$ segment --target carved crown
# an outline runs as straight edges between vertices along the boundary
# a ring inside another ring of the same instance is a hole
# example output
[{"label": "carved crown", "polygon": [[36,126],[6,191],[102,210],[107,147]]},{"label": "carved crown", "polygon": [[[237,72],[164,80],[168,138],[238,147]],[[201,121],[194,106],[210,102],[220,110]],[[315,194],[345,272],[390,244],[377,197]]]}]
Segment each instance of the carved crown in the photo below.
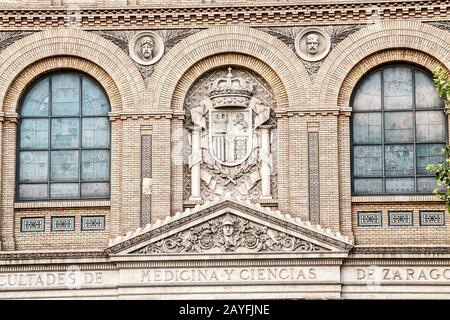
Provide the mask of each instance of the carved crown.
[{"label": "carved crown", "polygon": [[251,82],[238,77],[233,77],[232,73],[232,69],[233,68],[229,67],[227,77],[222,77],[217,79],[211,84],[210,89],[210,97],[213,103],[214,107],[228,107],[232,106],[243,107],[247,107],[249,101],[253,94],[253,85]]}]

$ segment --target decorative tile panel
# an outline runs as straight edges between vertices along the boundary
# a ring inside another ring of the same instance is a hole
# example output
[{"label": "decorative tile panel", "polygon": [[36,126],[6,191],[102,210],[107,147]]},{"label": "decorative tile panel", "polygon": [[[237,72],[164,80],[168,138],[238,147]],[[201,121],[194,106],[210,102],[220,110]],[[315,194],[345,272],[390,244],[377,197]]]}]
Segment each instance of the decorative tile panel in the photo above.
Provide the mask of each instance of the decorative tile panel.
[{"label": "decorative tile panel", "polygon": [[52,217],[51,220],[51,231],[74,231],[75,229],[75,217],[71,216],[73,217]]},{"label": "decorative tile panel", "polygon": [[141,135],[141,177],[142,181],[141,192],[141,227],[149,223],[150,223],[151,209],[151,195],[152,161],[151,157],[152,139],[152,135]]},{"label": "decorative tile panel", "polygon": [[358,226],[365,227],[371,227],[382,226],[382,215],[381,211],[376,211],[378,212],[358,212]]},{"label": "decorative tile panel", "polygon": [[389,217],[389,226],[412,226],[413,224],[413,212],[411,211],[389,211],[388,215]]},{"label": "decorative tile panel", "polygon": [[45,218],[43,217],[28,217],[26,218],[21,218],[21,232],[43,232],[45,228]]},{"label": "decorative tile panel", "polygon": [[423,226],[441,226],[445,225],[445,222],[444,211],[420,211],[420,225]]},{"label": "decorative tile panel", "polygon": [[84,231],[92,231],[105,230],[105,216],[84,216],[82,217],[81,218],[81,230]]},{"label": "decorative tile panel", "polygon": [[319,132],[309,132],[308,135],[309,171],[309,214],[310,222],[314,224],[320,224],[320,197],[319,174]]}]

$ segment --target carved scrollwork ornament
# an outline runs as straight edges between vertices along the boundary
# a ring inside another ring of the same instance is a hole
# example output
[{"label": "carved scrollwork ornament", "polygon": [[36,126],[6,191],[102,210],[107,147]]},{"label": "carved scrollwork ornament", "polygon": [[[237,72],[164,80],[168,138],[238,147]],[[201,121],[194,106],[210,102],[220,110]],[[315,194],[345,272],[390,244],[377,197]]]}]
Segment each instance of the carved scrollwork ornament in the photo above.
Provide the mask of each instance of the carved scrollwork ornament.
[{"label": "carved scrollwork ornament", "polygon": [[306,61],[313,62],[319,61],[323,59],[327,56],[330,51],[331,47],[331,42],[329,34],[324,30],[320,28],[316,27],[309,27],[304,29],[296,36],[295,41],[295,50],[299,57]]},{"label": "carved scrollwork ornament", "polygon": [[178,233],[168,238],[157,241],[135,251],[134,253],[146,254],[155,253],[236,253],[253,252],[306,252],[327,251],[327,249],[315,244],[295,237],[286,233],[269,228],[232,215],[226,214],[217,218],[208,221],[200,225]]},{"label": "carved scrollwork ornament", "polygon": [[129,52],[132,59],[139,64],[145,66],[149,66],[154,64],[159,61],[164,53],[164,44],[163,40],[157,33],[150,31],[143,31],[135,34],[131,39],[129,43]]}]

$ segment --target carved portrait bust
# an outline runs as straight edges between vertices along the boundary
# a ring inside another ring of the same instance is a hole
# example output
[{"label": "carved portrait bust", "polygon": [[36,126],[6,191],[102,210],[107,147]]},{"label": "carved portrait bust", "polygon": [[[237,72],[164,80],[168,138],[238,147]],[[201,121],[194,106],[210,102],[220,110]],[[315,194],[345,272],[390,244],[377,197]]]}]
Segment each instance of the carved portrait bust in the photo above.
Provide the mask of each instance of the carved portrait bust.
[{"label": "carved portrait bust", "polygon": [[317,54],[318,50],[319,42],[319,38],[318,34],[314,33],[310,33],[306,38],[306,41],[308,53],[313,54],[311,55]]},{"label": "carved portrait bust", "polygon": [[153,58],[153,54],[154,42],[152,38],[148,36],[144,36],[141,40],[141,54],[143,59],[146,60],[150,60]]},{"label": "carved portrait bust", "polygon": [[304,28],[304,30],[298,34],[295,40],[295,46],[296,52],[302,59],[313,62],[321,60],[326,57],[330,50],[331,46],[330,38],[327,32],[322,29],[315,27]]},{"label": "carved portrait bust", "polygon": [[223,233],[225,237],[230,237],[233,235],[234,231],[234,224],[232,220],[231,222],[231,218],[226,217],[223,221],[222,223],[222,227]]},{"label": "carved portrait bust", "polygon": [[162,56],[164,52],[164,43],[159,35],[151,31],[142,31],[134,35],[130,41],[129,46],[129,50],[131,58],[136,62],[142,65],[151,65],[157,62]]}]

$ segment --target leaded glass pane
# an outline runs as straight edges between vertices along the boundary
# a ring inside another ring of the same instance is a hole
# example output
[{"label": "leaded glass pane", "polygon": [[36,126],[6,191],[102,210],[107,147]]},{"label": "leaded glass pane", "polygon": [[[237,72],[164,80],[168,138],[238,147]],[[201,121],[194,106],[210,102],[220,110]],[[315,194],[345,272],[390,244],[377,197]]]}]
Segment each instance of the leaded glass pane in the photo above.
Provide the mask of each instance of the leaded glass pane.
[{"label": "leaded glass pane", "polygon": [[[444,100],[437,95],[432,78],[426,73],[411,66],[394,66],[386,67],[367,77],[356,92],[352,107],[354,111],[377,110],[372,104],[366,102],[369,98],[383,95],[378,112],[354,112],[352,120],[353,166],[353,189],[356,194],[397,193],[431,193],[436,186],[434,178],[425,168],[430,164],[441,163],[445,161],[440,152],[447,140],[447,118],[443,111],[425,110],[424,109],[444,108]],[[373,89],[380,95],[365,93]]]},{"label": "leaded glass pane", "polygon": [[418,190],[416,190],[420,193],[432,193],[435,188],[437,188],[441,191],[445,191],[445,186],[438,186],[436,181],[434,177],[420,177],[418,178],[417,179],[417,186]]},{"label": "leaded glass pane", "polygon": [[54,180],[65,181],[74,180],[78,180],[78,172],[79,168],[78,155],[78,151],[51,151],[51,179]]},{"label": "leaded glass pane", "polygon": [[372,179],[354,179],[354,189],[355,193],[362,194],[379,194],[383,192],[383,179],[379,178],[379,179],[370,178]]},{"label": "leaded glass pane", "polygon": [[444,112],[440,111],[416,111],[416,138],[418,142],[445,142],[446,138],[446,124],[445,126],[446,118]]},{"label": "leaded glass pane", "polygon": [[20,148],[29,149],[39,149],[48,148],[48,119],[22,119],[20,126]]},{"label": "leaded glass pane", "polygon": [[417,174],[424,175],[431,173],[425,169],[430,164],[437,164],[445,161],[445,158],[441,155],[440,151],[441,151],[444,145],[442,144],[416,144],[417,162]]},{"label": "leaded glass pane", "polygon": [[78,198],[79,196],[79,184],[77,183],[54,183],[50,185],[50,197],[53,198],[61,199],[66,198]]},{"label": "leaded glass pane", "polygon": [[51,148],[78,148],[80,139],[79,135],[80,127],[79,129],[80,122],[78,118],[53,118],[52,121],[51,144]]},{"label": "leaded glass pane", "polygon": [[58,74],[53,76],[52,77],[52,115],[79,115],[80,101],[80,76],[75,74]]},{"label": "leaded glass pane", "polygon": [[30,200],[46,198],[48,197],[48,185],[46,184],[20,184],[19,187],[19,199],[23,200],[28,199]]},{"label": "leaded glass pane", "polygon": [[103,91],[93,82],[87,78],[83,78],[82,85],[82,93],[83,97],[82,102],[82,115],[107,115],[109,110],[109,104],[107,99]]},{"label": "leaded glass pane", "polygon": [[107,117],[109,110],[109,103],[104,92],[95,81],[89,79],[79,74],[71,73],[56,73],[45,78],[33,86],[27,93],[21,107],[21,117],[18,146],[18,198],[22,200],[47,199],[72,199],[81,197],[92,198],[102,198],[109,197],[110,164],[110,123]]},{"label": "leaded glass pane", "polygon": [[382,176],[382,151],[381,146],[354,146],[354,176]]},{"label": "leaded glass pane", "polygon": [[384,110],[403,109],[412,109],[413,104],[412,89],[412,73],[410,67],[390,67],[383,69],[384,100]]},{"label": "leaded glass pane", "polygon": [[413,145],[385,145],[385,172],[387,176],[401,176],[414,175],[414,150]]},{"label": "leaded glass pane", "polygon": [[381,113],[375,112],[377,113],[355,113],[353,119],[353,129],[354,143],[381,143]]},{"label": "leaded glass pane", "polygon": [[109,147],[110,143],[110,126],[108,118],[83,118],[83,122],[82,143],[83,148],[105,148]]},{"label": "leaded glass pane", "polygon": [[82,151],[82,169],[81,174],[82,181],[108,181],[110,169],[109,164],[109,151],[105,150],[97,150],[93,151]]},{"label": "leaded glass pane", "polygon": [[415,88],[416,108],[440,108],[444,107],[444,100],[439,97],[434,85],[432,78],[423,72],[416,69],[415,74]]},{"label": "leaded glass pane", "polygon": [[48,177],[48,152],[44,151],[24,151],[20,152],[19,177],[19,182],[40,182],[47,181]]},{"label": "leaded glass pane", "polygon": [[45,78],[35,85],[27,94],[23,102],[21,110],[21,116],[48,116],[49,92],[49,79]]},{"label": "leaded glass pane", "polygon": [[414,142],[413,121],[413,116],[412,112],[390,112],[384,114],[385,118],[385,142]]},{"label": "leaded glass pane", "polygon": [[381,72],[377,72],[369,77],[367,80],[365,80],[358,90],[355,96],[353,103],[353,110],[363,111],[364,110],[381,110]]},{"label": "leaded glass pane", "polygon": [[82,183],[81,186],[81,196],[84,197],[100,198],[101,197],[109,197],[109,183]]},{"label": "leaded glass pane", "polygon": [[386,178],[386,192],[389,193],[411,193],[415,192],[415,185],[414,178]]}]

